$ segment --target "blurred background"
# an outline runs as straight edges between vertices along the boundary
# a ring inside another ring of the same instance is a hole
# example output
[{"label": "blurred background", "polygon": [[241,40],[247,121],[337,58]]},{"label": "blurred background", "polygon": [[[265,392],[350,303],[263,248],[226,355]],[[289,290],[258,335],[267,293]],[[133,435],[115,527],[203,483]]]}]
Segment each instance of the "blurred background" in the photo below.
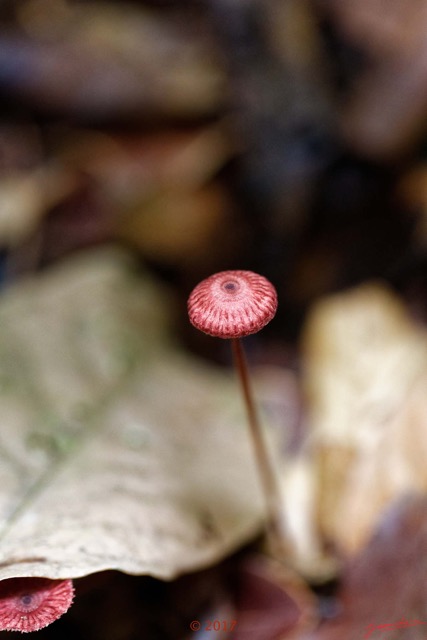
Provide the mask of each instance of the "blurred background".
[{"label": "blurred background", "polygon": [[[314,304],[325,296],[376,279],[389,284],[417,324],[424,324],[427,317],[427,0],[138,0],[131,1],[73,0],[0,0],[0,280],[3,291],[26,277],[56,266],[75,252],[117,243],[172,290],[175,299],[173,332],[185,349],[219,364],[229,364],[228,348],[190,328],[185,310],[188,293],[201,279],[218,270],[242,268],[261,272],[277,286],[280,304],[277,319],[250,343],[254,363],[283,366],[297,372],[301,369],[300,339],[306,318]],[[99,605],[89,587],[104,584],[104,607],[119,582],[120,598],[129,605],[131,577],[88,577],[87,611]],[[160,609],[176,593],[148,579],[137,584],[151,603],[157,593]],[[157,619],[150,637],[175,638],[183,620],[173,620],[166,630]],[[111,633],[114,638],[142,637],[132,628]],[[106,637],[105,624],[86,632],[88,637]],[[76,632],[63,627],[61,634]]]},{"label": "blurred background", "polygon": [[120,242],[175,287],[182,300],[199,280],[216,270],[237,267],[258,270],[275,282],[280,296],[279,322],[267,332],[283,346],[295,342],[308,306],[319,296],[377,276],[385,279],[400,291],[421,315],[425,310],[425,210],[427,199],[424,127],[425,123],[427,51],[424,40],[427,6],[423,0],[392,0],[385,11],[382,0],[352,2],[344,0],[241,0],[100,2],[64,0],[1,1],[0,10],[0,237],[2,244],[1,280],[5,286],[30,271],[41,270],[76,250],[110,242]]}]

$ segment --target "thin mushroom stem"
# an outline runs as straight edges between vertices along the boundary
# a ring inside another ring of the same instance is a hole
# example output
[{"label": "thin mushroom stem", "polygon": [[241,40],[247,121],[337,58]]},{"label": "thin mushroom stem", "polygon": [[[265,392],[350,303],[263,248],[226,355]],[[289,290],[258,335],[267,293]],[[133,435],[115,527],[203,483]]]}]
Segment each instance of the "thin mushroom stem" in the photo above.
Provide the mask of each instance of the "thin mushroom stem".
[{"label": "thin mushroom stem", "polygon": [[199,283],[190,294],[187,304],[190,322],[198,329],[209,335],[224,339],[231,339],[235,367],[239,376],[247,412],[251,437],[262,488],[266,504],[267,518],[267,538],[270,545],[270,550],[276,558],[284,560],[288,554],[289,548],[285,534],[285,523],[279,486],[263,436],[255,405],[253,393],[251,389],[247,364],[240,338],[259,332],[275,315],[278,303],[276,288],[265,277],[247,270],[230,270],[217,273]]},{"label": "thin mushroom stem", "polygon": [[267,517],[267,535],[271,550],[276,557],[286,558],[288,546],[283,528],[284,522],[281,493],[263,435],[250,382],[249,371],[243,345],[239,338],[231,339],[234,364],[239,378],[246,408],[250,432],[259,473],[261,485],[266,505]]}]

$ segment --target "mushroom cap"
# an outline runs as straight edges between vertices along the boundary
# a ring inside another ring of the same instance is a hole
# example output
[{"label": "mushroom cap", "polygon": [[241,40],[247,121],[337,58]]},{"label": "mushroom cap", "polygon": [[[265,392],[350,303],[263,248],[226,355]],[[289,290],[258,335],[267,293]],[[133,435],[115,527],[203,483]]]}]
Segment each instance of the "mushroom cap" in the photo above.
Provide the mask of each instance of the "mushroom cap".
[{"label": "mushroom cap", "polygon": [[72,603],[74,594],[74,588],[71,580],[52,580],[44,578],[13,578],[0,581],[0,630],[27,632],[40,630],[55,621],[68,610]]},{"label": "mushroom cap", "polygon": [[275,287],[264,277],[251,271],[239,270],[230,270],[217,273],[199,283],[193,290],[188,299],[188,310],[190,322],[198,329],[209,335],[226,339],[243,337],[257,332],[265,326],[275,315],[277,308],[277,293]]}]

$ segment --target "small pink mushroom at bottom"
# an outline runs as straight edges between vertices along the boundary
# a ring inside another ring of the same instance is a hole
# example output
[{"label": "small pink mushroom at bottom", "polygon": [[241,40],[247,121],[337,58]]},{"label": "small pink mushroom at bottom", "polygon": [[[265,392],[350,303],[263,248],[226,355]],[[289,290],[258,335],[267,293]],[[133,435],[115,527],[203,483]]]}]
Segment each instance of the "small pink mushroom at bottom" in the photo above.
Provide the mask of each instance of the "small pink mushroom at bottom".
[{"label": "small pink mushroom at bottom", "polygon": [[37,631],[54,622],[68,610],[72,603],[74,595],[74,588],[71,580],[53,580],[45,578],[13,578],[0,581],[0,630],[27,632]]}]

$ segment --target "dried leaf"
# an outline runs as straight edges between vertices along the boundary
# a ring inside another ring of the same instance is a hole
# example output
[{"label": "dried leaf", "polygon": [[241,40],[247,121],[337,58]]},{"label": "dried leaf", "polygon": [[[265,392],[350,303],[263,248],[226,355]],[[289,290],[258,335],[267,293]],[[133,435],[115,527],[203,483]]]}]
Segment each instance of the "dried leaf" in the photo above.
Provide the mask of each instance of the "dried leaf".
[{"label": "dried leaf", "polygon": [[50,207],[55,205],[68,195],[75,185],[75,179],[62,170],[48,166],[29,172],[9,172],[0,176],[0,240],[2,244],[15,246],[20,243],[36,230],[41,218],[46,214]]},{"label": "dried leaf", "polygon": [[383,285],[371,283],[324,300],[315,306],[307,323],[304,340],[307,397],[309,404],[309,425],[312,436],[311,448],[314,462],[314,484],[317,488],[318,521],[323,537],[348,553],[361,549],[369,538],[383,509],[393,500],[411,490],[427,491],[427,475],[425,461],[427,454],[426,424],[427,408],[425,393],[427,382],[427,336],[425,330],[412,321],[400,299]]},{"label": "dried leaf", "polygon": [[314,600],[305,586],[290,572],[281,565],[261,556],[251,556],[243,563],[240,569],[235,617],[237,621],[236,629],[230,637],[236,640],[290,640],[298,638],[302,632],[314,624]]},{"label": "dried leaf", "polygon": [[370,61],[354,84],[342,114],[342,132],[347,142],[359,153],[384,160],[406,153],[417,143],[425,128],[425,112],[427,99],[425,90],[427,49],[425,43],[425,32],[427,20],[427,0],[396,0],[388,3],[386,12],[382,0],[362,0],[355,2],[344,0],[316,0],[329,13],[346,39],[353,43],[369,57]]},{"label": "dried leaf", "polygon": [[333,620],[326,620],[318,631],[299,640],[340,640],[344,638],[351,640],[360,640],[365,637],[374,640],[385,637],[389,640],[424,640],[426,636],[427,617],[425,604],[426,598],[426,563],[427,503],[425,497],[410,495],[397,502],[386,513],[378,529],[366,548],[347,565],[342,578],[342,585],[337,594],[338,614]]},{"label": "dried leaf", "polygon": [[165,579],[214,563],[257,533],[262,507],[242,409],[234,384],[223,374],[185,356],[167,343],[168,306],[152,282],[133,275],[127,260],[119,254],[102,252],[80,257],[50,273],[9,290],[0,302],[0,418],[2,426],[0,437],[0,515],[0,578],[25,577],[72,578],[107,569],[117,569],[134,574],[148,574]]},{"label": "dried leaf", "polygon": [[218,183],[200,190],[188,191],[181,189],[166,189],[152,194],[140,203],[136,203],[122,218],[118,232],[118,236],[134,246],[145,256],[165,264],[199,264],[207,254],[212,258],[227,245],[227,235],[225,239],[223,229],[230,225],[226,215],[231,206],[227,193]]},{"label": "dried leaf", "polygon": [[[9,29],[0,40],[0,67],[3,71],[1,86],[13,96],[23,98],[42,110],[83,115],[96,114],[102,117],[126,116],[132,118],[144,116],[155,117],[195,117],[212,113],[222,103],[223,73],[208,34],[190,19],[181,24],[159,12],[144,10],[130,4],[100,3],[69,3],[65,11],[58,12],[54,26],[52,22],[52,5],[46,4],[43,12],[40,7],[35,21],[33,12],[21,14],[23,29]],[[13,77],[4,71],[10,67],[11,61],[15,61]]]},{"label": "dried leaf", "polygon": [[98,189],[116,211],[115,221],[110,224],[116,235],[137,248],[143,255],[163,264],[198,264],[207,260],[218,261],[218,251],[222,255],[233,239],[233,222],[228,214],[233,205],[223,185],[212,179],[233,153],[222,126],[211,126],[184,131],[169,130],[165,133],[134,135],[108,135],[97,132],[73,132],[73,137],[62,142],[61,161],[74,170],[94,177]]}]

